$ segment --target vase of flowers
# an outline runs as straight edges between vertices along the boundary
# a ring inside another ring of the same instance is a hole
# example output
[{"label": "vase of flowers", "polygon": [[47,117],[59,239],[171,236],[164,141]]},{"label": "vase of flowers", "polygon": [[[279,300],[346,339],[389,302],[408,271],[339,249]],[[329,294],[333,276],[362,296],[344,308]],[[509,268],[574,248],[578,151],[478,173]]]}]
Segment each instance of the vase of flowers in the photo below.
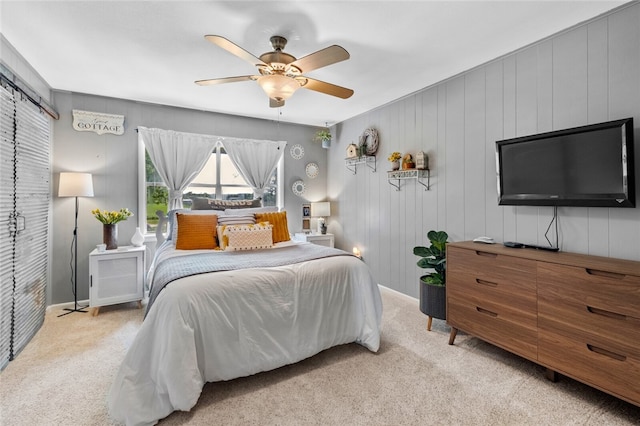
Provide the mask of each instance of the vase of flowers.
[{"label": "vase of flowers", "polygon": [[117,223],[124,220],[133,215],[133,213],[126,208],[123,208],[118,211],[110,211],[95,209],[91,211],[95,218],[99,220],[103,225],[103,242],[106,246],[107,250],[117,249]]},{"label": "vase of flowers", "polygon": [[388,156],[388,161],[391,163],[392,171],[398,170],[400,167],[401,152],[393,152]]}]

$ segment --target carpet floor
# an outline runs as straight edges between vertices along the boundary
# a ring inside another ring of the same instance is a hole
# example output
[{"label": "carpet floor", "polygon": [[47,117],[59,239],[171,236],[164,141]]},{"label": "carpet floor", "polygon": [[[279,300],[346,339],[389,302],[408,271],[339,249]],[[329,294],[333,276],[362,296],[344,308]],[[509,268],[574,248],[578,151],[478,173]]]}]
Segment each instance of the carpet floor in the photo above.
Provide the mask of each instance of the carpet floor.
[{"label": "carpet floor", "polygon": [[[431,332],[426,331],[426,317],[419,311],[417,301],[383,288],[383,332],[380,350],[375,354],[354,343],[330,349],[299,363],[245,378],[206,384],[197,405],[189,412],[176,412],[160,421],[162,425],[640,425],[640,408],[560,375],[560,381],[553,383],[544,378],[544,368],[460,332],[454,346],[448,345],[449,328],[444,321],[434,320]],[[113,378],[142,321],[143,311],[130,304],[102,308],[98,317],[75,313],[59,318],[56,309],[48,312],[43,326],[25,350],[0,373],[0,425],[114,425],[106,410],[106,397]]]}]

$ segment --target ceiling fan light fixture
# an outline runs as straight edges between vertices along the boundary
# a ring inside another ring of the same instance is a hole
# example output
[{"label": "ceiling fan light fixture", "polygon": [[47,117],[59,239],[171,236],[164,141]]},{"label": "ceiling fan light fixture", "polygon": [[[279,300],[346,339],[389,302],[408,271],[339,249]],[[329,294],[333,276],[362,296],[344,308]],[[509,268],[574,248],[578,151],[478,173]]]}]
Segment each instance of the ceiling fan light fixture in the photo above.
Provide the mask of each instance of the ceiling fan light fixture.
[{"label": "ceiling fan light fixture", "polygon": [[265,75],[258,77],[257,82],[269,98],[279,101],[284,101],[291,97],[301,86],[295,79],[281,75],[276,74],[272,75]]}]

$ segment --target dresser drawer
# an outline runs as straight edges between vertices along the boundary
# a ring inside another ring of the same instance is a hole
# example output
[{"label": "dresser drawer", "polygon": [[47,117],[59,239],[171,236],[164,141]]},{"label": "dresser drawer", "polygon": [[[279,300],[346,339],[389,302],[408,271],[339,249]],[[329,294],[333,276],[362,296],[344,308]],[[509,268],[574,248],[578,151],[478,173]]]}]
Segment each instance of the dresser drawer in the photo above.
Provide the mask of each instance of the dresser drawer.
[{"label": "dresser drawer", "polygon": [[468,250],[452,247],[447,250],[447,280],[454,274],[457,283],[466,287],[459,290],[465,291],[478,288],[478,281],[488,286],[496,287],[495,291],[517,297],[523,293],[532,293],[535,297],[536,287],[536,261],[491,253],[480,250]]},{"label": "dresser drawer", "polygon": [[615,272],[540,262],[537,269],[539,290],[553,297],[559,296],[565,299],[570,299],[588,307],[640,319],[640,276],[619,274]]},{"label": "dresser drawer", "polygon": [[574,339],[545,330],[540,330],[538,344],[538,361],[554,370],[612,394],[640,406],[640,358],[624,352],[611,350],[611,348],[603,347],[593,343],[587,339]]},{"label": "dresser drawer", "polygon": [[537,335],[535,311],[526,314],[521,312],[517,316],[510,312],[498,312],[496,306],[481,301],[477,303],[469,298],[458,298],[449,294],[447,294],[447,322],[453,327],[458,328],[498,346],[532,360],[537,358]]}]

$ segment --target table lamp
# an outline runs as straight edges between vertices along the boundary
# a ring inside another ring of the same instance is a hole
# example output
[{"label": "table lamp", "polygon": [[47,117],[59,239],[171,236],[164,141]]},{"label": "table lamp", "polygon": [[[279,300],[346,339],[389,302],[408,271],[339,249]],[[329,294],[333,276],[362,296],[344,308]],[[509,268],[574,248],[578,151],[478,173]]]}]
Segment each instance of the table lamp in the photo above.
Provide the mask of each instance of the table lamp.
[{"label": "table lamp", "polygon": [[325,222],[325,217],[330,216],[330,202],[316,202],[311,204],[311,216],[317,218],[318,224],[318,232],[325,235],[327,230]]}]

